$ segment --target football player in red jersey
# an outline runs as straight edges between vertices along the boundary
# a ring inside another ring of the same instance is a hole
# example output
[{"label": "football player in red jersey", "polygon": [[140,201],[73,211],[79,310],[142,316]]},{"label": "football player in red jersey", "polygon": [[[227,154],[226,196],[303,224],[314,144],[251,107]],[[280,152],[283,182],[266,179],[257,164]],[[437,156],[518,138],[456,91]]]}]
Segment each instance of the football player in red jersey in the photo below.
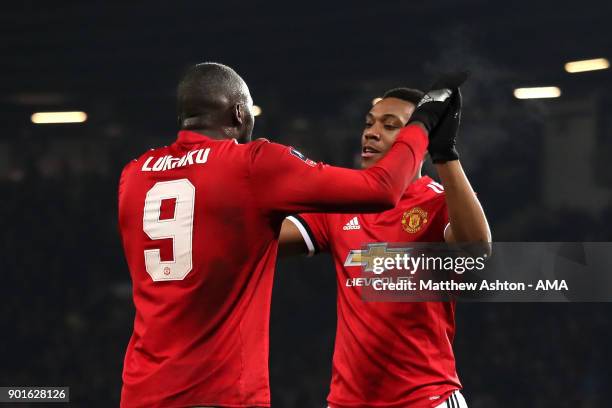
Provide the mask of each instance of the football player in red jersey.
[{"label": "football player in red jersey", "polygon": [[[440,184],[418,171],[395,208],[376,214],[302,214],[288,217],[283,223],[279,244],[280,255],[303,253],[331,252],[337,272],[337,328],[328,403],[331,408],[416,408],[435,407],[458,408],[468,406],[460,392],[461,386],[456,370],[452,344],[455,331],[454,302],[390,303],[363,302],[359,288],[352,285],[352,279],[361,277],[360,251],[364,244],[378,242],[480,242],[490,251],[491,235],[484,212],[459,162],[454,143],[460,120],[461,96],[458,92],[452,97],[450,113],[430,136],[429,152],[441,180]],[[398,88],[387,92],[367,113],[362,139],[361,168],[370,168],[385,156],[393,142],[410,118],[423,95],[421,91],[405,88]]]},{"label": "football player in red jersey", "polygon": [[381,211],[393,207],[415,174],[428,143],[427,135],[447,113],[452,91],[441,89],[441,96],[422,107],[420,120],[402,130],[384,158],[366,170],[350,170],[314,163],[292,148],[262,140],[249,142],[253,127],[252,100],[245,82],[230,68],[213,62],[192,66],[178,86],[178,105],[181,130],[174,144],[147,152],[125,166],[120,179],[118,200],[120,233],[133,284],[133,298],[136,311],[133,333],[125,354],[121,407],[266,407],[270,405],[268,370],[269,310],[278,237],[284,217],[295,212],[327,211],[332,212]]}]

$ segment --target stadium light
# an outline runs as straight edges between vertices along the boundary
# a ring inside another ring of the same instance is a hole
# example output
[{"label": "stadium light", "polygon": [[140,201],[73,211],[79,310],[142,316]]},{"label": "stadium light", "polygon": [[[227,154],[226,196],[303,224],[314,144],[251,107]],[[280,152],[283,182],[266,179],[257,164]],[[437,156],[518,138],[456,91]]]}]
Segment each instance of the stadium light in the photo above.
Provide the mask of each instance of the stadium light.
[{"label": "stadium light", "polygon": [[565,70],[569,73],[577,73],[598,70],[608,69],[610,65],[608,60],[604,58],[595,58],[597,59],[592,59],[575,61],[569,62],[565,64]]},{"label": "stadium light", "polygon": [[260,116],[262,113],[262,108],[257,105],[253,105],[252,110],[253,115],[256,116]]},{"label": "stadium light", "polygon": [[80,111],[67,111],[63,112],[37,112],[31,115],[31,119],[32,123],[37,124],[46,124],[69,123],[81,123],[87,121],[87,113]]},{"label": "stadium light", "polygon": [[518,88],[514,90],[514,96],[518,99],[529,99],[552,98],[558,98],[561,94],[561,90],[557,87],[538,87],[522,88]]},{"label": "stadium light", "polygon": [[376,104],[382,100],[382,98],[380,97],[376,97],[378,98],[374,98],[372,101],[372,106]]}]

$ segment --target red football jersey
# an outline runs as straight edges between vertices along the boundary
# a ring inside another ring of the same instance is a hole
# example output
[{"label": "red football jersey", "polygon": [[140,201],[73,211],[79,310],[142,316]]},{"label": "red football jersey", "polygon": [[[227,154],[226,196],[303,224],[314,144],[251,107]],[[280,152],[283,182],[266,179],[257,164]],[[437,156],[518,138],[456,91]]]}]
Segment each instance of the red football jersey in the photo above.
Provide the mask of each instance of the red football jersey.
[{"label": "red football jersey", "polygon": [[286,214],[302,211],[354,211],[361,206],[374,212],[392,207],[414,173],[427,145],[427,136],[418,126],[405,127],[383,164],[363,172],[314,163],[292,148],[262,140],[240,145],[234,140],[214,140],[193,132],[181,131],[175,143],[146,153],[126,166],[122,173],[119,188],[119,222],[123,245],[133,284],[133,297],[136,310],[134,330],[125,355],[121,407],[185,407],[190,406],[265,407],[270,405],[268,373],[268,335],[271,292],[280,226]]},{"label": "red football jersey", "polygon": [[455,331],[454,316],[455,303],[433,302],[363,302],[360,288],[353,279],[361,277],[362,272],[360,254],[363,244],[379,242],[442,242],[448,219],[443,187],[428,177],[421,177],[409,186],[395,208],[378,214],[304,214],[288,218],[298,226],[311,253],[318,251],[330,251],[333,257],[337,273],[337,328],[330,391],[328,401],[331,408],[378,408],[432,407],[438,405],[461,385],[456,372],[452,343]]}]

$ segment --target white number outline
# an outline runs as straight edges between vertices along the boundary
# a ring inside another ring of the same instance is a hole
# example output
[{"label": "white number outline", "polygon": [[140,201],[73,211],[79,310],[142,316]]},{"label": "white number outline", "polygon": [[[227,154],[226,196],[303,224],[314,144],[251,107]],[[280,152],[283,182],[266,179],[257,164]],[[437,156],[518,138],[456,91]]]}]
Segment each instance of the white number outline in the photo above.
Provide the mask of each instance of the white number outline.
[{"label": "white number outline", "polygon": [[[187,178],[163,182],[158,182],[146,193],[143,215],[143,231],[151,240],[172,239],[172,261],[161,261],[160,248],[144,250],[145,269],[154,282],[161,281],[183,280],[193,270],[193,239],[195,196],[195,187]],[[177,259],[177,234],[170,233],[166,235],[150,234],[151,230],[167,223],[176,223],[179,211],[187,211],[188,234],[187,238],[188,248],[186,256],[178,256],[185,259]],[[175,205],[173,218],[160,220],[161,210],[161,204],[164,199],[175,199]],[[178,273],[171,272],[166,275],[162,270],[170,265],[175,265],[169,271],[181,269]],[[172,193],[166,192],[160,195],[156,190],[163,190],[173,185]],[[188,191],[187,197],[182,194]],[[179,265],[179,261],[187,262]]]}]

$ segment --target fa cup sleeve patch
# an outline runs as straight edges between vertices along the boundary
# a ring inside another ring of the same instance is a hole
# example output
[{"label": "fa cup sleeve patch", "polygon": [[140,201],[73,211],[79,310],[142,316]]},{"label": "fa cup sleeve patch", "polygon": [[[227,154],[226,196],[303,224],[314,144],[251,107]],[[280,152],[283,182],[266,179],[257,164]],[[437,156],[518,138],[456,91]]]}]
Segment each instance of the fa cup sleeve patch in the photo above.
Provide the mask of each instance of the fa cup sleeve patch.
[{"label": "fa cup sleeve patch", "polygon": [[294,156],[301,160],[311,167],[315,167],[317,163],[309,159],[303,154],[294,148],[292,146],[290,149],[290,153]]}]

